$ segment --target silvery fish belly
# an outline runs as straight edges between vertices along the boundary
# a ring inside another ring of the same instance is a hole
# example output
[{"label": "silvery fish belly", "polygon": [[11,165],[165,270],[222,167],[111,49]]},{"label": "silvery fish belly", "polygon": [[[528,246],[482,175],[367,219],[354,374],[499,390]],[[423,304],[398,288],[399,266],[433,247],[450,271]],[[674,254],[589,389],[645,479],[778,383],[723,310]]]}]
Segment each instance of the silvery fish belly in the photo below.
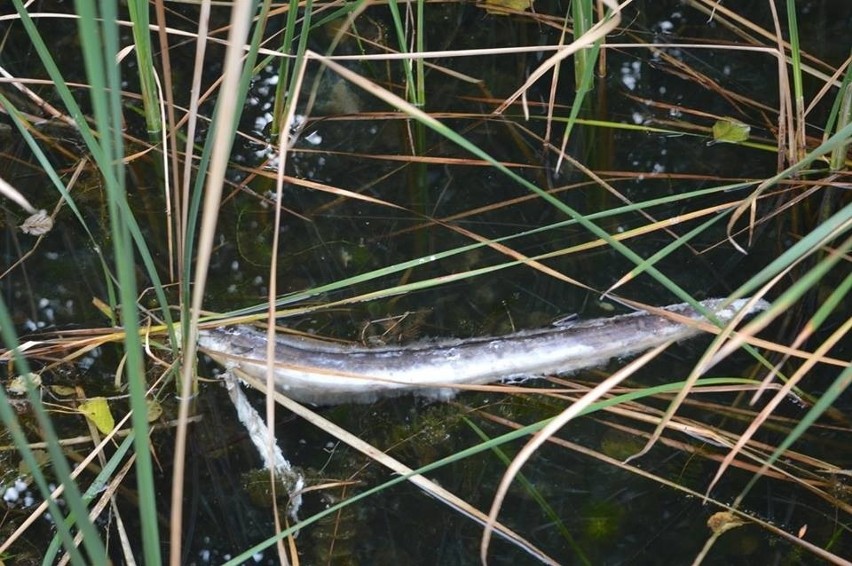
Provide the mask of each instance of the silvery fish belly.
[{"label": "silvery fish belly", "polygon": [[[315,339],[278,334],[275,343],[274,383],[279,391],[297,401],[318,404],[337,404],[351,402],[370,402],[380,397],[414,393],[439,399],[452,397],[458,386],[489,383],[503,380],[568,372],[600,365],[612,358],[634,355],[672,340],[682,340],[701,333],[696,327],[645,312],[637,312],[620,316],[582,321],[570,325],[518,332],[502,336],[418,343],[409,346],[369,347],[342,345]],[[265,382],[267,373],[267,334],[248,326],[202,331],[198,346],[215,361],[243,376]],[[723,299],[712,299],[700,303],[722,323],[727,323],[747,306],[749,315],[766,309],[770,305],[761,299],[748,307],[748,299],[737,300],[725,308]],[[701,322],[706,318],[685,303],[663,307],[669,312]]]}]

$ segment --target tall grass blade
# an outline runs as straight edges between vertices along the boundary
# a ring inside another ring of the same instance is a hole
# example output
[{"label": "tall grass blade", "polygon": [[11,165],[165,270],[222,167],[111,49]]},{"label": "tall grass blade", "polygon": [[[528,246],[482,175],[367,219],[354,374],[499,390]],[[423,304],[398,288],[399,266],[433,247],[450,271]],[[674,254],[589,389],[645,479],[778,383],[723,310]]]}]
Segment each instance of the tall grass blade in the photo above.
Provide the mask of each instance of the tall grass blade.
[{"label": "tall grass blade", "polygon": [[[290,95],[293,77],[299,73],[295,72],[291,73],[291,57],[281,57],[278,61],[278,80],[276,84],[276,91],[274,99],[272,129],[272,136],[289,135],[286,124],[280,122],[286,114],[285,105],[295,103]],[[287,54],[291,53],[297,27],[296,23],[300,12],[298,0],[290,0],[285,27],[280,49],[281,53]],[[308,36],[308,30],[303,27],[300,43],[306,43]],[[295,58],[300,61],[304,53],[300,51]]]},{"label": "tall grass blade", "polygon": [[[416,106],[422,107],[425,101],[418,97],[422,94],[420,86],[420,79],[415,77],[414,64],[411,59],[404,59],[402,63],[404,72],[406,99]],[[403,17],[400,12],[397,0],[389,0],[388,6],[396,35],[399,52],[405,54],[411,51],[408,44],[409,40],[405,32],[405,26]],[[416,41],[422,46],[422,36],[416,32],[417,34]],[[417,30],[419,33],[422,20],[419,20]],[[422,8],[418,7],[418,15],[422,15]],[[418,0],[416,5],[421,6],[422,0]]]},{"label": "tall grass blade", "polygon": [[[826,126],[826,132],[839,131],[852,124],[852,64],[850,64],[846,70]],[[831,153],[830,165],[832,170],[837,171],[843,170],[847,168],[847,156],[851,141],[848,138],[847,141],[834,148]],[[847,62],[852,61],[852,54]]]},{"label": "tall grass blade", "polygon": [[158,141],[161,130],[159,101],[154,74],[154,64],[152,55],[151,34],[149,28],[150,21],[149,14],[149,3],[145,0],[128,0],[128,7],[133,26],[134,50],[136,54],[138,76],[140,83],[145,120],[148,130],[149,138],[154,142]]},{"label": "tall grass blade", "polygon": [[799,34],[799,28],[796,10],[796,0],[786,0],[788,28],[791,54],[793,85],[794,105],[797,148],[792,148],[797,159],[801,158],[805,150],[806,125],[804,107],[804,94],[802,68],[802,57]]},{"label": "tall grass blade", "polygon": [[[124,341],[133,430],[135,434],[136,472],[144,562],[153,566],[160,564],[160,542],[152,460],[148,442],[147,389],[143,360],[138,315],[135,257],[131,227],[136,225],[127,201],[123,159],[124,147],[122,134],[121,81],[115,56],[120,51],[117,6],[113,3],[101,3],[99,12],[93,0],[80,0],[76,5],[79,16],[78,23],[95,122],[101,137],[97,142],[104,161],[99,163],[106,190],[114,257],[117,275],[122,324],[126,333]],[[139,247],[146,247],[143,239]]]},{"label": "tall grass blade", "polygon": [[[595,7],[592,0],[575,0],[571,3],[573,30],[573,36],[575,41],[580,40],[580,38],[592,28],[593,24]],[[584,84],[588,81],[587,77],[592,76],[597,59],[597,52],[600,46],[601,40],[595,43],[595,52],[584,49],[577,52],[574,59],[575,83],[578,93],[581,92]]]},{"label": "tall grass blade", "polygon": [[[182,295],[188,294],[190,282],[194,284],[190,301],[182,305],[185,323],[183,336],[188,337],[183,351],[184,361],[180,385],[182,400],[179,407],[175,451],[176,463],[172,473],[170,546],[172,554],[170,564],[180,564],[181,554],[184,466],[190,398],[195,384],[193,377],[196,346],[193,338],[203,303],[207,272],[211,256],[222,191],[240,115],[252,76],[271,2],[265,0],[247,53],[243,60],[243,49],[250,31],[251,17],[258,3],[249,1],[235,2],[232,7],[221,94],[217,101],[212,122],[203,152],[187,229],[185,257],[191,257],[193,250],[198,252],[192,277],[192,262],[186,262],[183,278],[184,291]],[[203,199],[200,233],[197,250],[195,246],[194,234]]]}]

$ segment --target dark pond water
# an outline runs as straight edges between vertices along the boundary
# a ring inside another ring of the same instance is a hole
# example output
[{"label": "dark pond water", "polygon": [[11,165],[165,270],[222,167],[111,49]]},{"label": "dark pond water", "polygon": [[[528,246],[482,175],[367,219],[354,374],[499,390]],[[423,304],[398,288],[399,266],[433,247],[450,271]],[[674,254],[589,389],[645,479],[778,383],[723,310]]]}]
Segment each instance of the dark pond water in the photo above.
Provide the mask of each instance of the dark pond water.
[{"label": "dark pond water", "polygon": [[[687,195],[647,211],[657,221],[740,199],[736,191],[698,191],[743,180],[768,178],[777,171],[778,156],[759,144],[773,144],[778,93],[775,62],[767,55],[717,49],[623,47],[607,50],[605,73],[597,78],[569,142],[567,153],[615,187],[610,193],[569,162],[556,171],[557,153],[544,145],[550,74],[528,90],[529,121],[517,104],[498,117],[489,114],[550,54],[537,52],[486,57],[437,58],[426,74],[426,109],[496,159],[582,214],[615,210],[628,202]],[[285,189],[277,279],[279,293],[303,291],[420,257],[423,266],[352,285],[310,299],[324,302],[510,262],[506,254],[486,246],[431,262],[430,256],[473,243],[458,227],[490,240],[550,227],[509,241],[513,250],[532,258],[595,240],[588,232],[515,182],[431,131],[423,130],[351,84],[317,66],[308,69],[308,83],[318,89],[318,103],[306,113],[286,173],[395,205],[387,206],[289,184]],[[691,562],[710,535],[705,522],[718,508],[568,447],[546,446],[522,470],[531,488],[513,487],[499,518],[563,564],[677,564]],[[521,264],[376,301],[362,302],[278,321],[301,331],[365,342],[404,343],[422,338],[495,334],[543,325],[569,313],[598,318],[623,309],[599,296],[635,265],[608,245],[545,258],[547,267],[585,284],[583,289]],[[273,533],[270,510],[249,497],[259,461],[219,384],[205,383],[198,400],[203,425],[193,428],[185,493],[184,563],[220,563]],[[355,504],[303,530],[297,540],[304,564],[476,564],[482,527],[404,483]],[[205,308],[221,312],[262,304],[266,297],[274,216],[269,197],[274,175],[249,179],[246,170],[274,160],[269,124],[276,68],[259,70],[241,120],[241,129],[221,215]],[[482,442],[475,428],[492,438],[508,431],[487,414],[527,425],[556,414],[566,406],[544,397],[464,394],[452,405],[407,398],[321,409],[321,414],[415,468]],[[56,228],[24,263],[3,277],[3,296],[22,332],[105,325],[90,300],[106,296],[98,257],[71,215],[60,211]],[[726,220],[720,220],[656,265],[666,276],[698,298],[728,295],[814,226],[814,216],[789,211],[760,226],[746,256],[726,242]],[[557,44],[568,3],[540,2],[535,7],[539,16],[492,17],[473,4],[428,4],[425,46],[432,51]],[[280,408],[278,433],[286,455],[316,484],[347,479],[352,485],[307,494],[302,518],[392,478],[392,473]],[[746,498],[741,508],[792,533],[807,524],[809,541],[842,556],[852,554],[847,515],[789,482],[766,480]],[[609,41],[621,43],[733,42],[738,37],[721,22],[682,2],[649,2],[632,5],[624,18],[625,29]],[[799,2],[804,47],[836,69],[852,43],[852,11],[846,2]],[[723,535],[706,561],[712,564],[818,563],[811,555],[753,524]],[[701,493],[715,473],[720,449],[685,436],[670,436],[696,449],[658,445],[636,465]],[[487,511],[507,464],[488,450],[430,473],[430,479]],[[560,438],[623,460],[645,442],[624,426],[647,428],[623,416],[597,414],[574,421]],[[161,183],[149,161],[130,166],[131,202],[164,274],[167,264]],[[5,140],[1,176],[29,188],[38,207],[50,208],[57,200],[20,139]],[[683,380],[710,340],[700,340],[675,346],[642,371],[631,384],[644,386]],[[683,408],[680,414],[739,432],[747,405],[746,396],[719,392]],[[109,389],[120,353],[103,347],[53,378]],[[89,177],[75,196],[103,249],[108,249],[101,187]],[[849,469],[848,433],[816,429],[806,452]],[[628,240],[631,249],[646,259],[709,217],[704,217]],[[751,125],[752,146],[707,142],[715,117],[728,117]],[[403,78],[399,64],[348,61],[347,67],[399,93]],[[358,18],[359,34],[395,45],[388,9],[377,5]],[[650,276],[641,275],[617,292],[656,305],[679,301]],[[6,205],[4,266],[15,263],[34,243],[14,231],[18,213]],[[161,432],[153,439],[161,469],[161,513],[167,517],[172,436]],[[575,95],[574,69],[568,61],[555,88],[556,116],[566,118]],[[620,234],[652,222],[636,212],[614,212],[596,222],[611,234]],[[715,499],[731,503],[752,474],[735,468],[712,492]],[[533,563],[522,550],[496,539],[489,554],[492,565]],[[52,157],[61,168],[73,165],[74,136],[55,132]],[[752,376],[752,361],[742,354],[714,368],[711,376]],[[2,61],[24,77],[31,50],[3,46]],[[51,21],[57,51],[77,45],[71,23]],[[576,383],[593,384],[623,364],[569,376]],[[818,136],[832,100],[825,100],[808,116]],[[334,53],[344,55],[376,50],[346,38]],[[311,38],[311,49],[325,51],[334,30],[322,28]],[[768,9],[762,3],[745,16],[771,29]],[[825,190],[797,210],[842,200]],[[84,80],[78,60],[62,61],[70,80]],[[173,51],[177,68],[190,62],[191,45]],[[759,439],[776,443],[784,436],[781,422]],[[791,402],[777,413],[797,420],[804,410]],[[790,329],[770,328],[768,338],[784,341]],[[835,373],[814,374],[817,393]],[[564,127],[556,124],[549,140],[558,146]],[[270,549],[258,554],[258,563],[276,562]],[[516,442],[502,447],[510,458],[523,444]],[[836,477],[838,499],[849,489]],[[154,307],[153,295],[145,294],[141,303]],[[657,399],[648,405],[663,410],[667,402]],[[813,80],[806,85],[811,96],[820,86]],[[201,364],[206,376],[216,372],[211,364]],[[131,134],[140,127],[129,112]],[[191,22],[194,8],[179,9]],[[848,349],[833,355],[848,360]]]}]

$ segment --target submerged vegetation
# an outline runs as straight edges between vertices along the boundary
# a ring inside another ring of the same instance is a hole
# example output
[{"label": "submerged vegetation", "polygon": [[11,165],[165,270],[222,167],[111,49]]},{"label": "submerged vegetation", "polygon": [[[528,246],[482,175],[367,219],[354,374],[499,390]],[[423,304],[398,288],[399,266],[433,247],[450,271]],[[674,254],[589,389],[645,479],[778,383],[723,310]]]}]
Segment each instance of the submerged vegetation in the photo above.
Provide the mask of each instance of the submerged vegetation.
[{"label": "submerged vegetation", "polygon": [[[5,241],[0,308],[4,368],[0,415],[4,424],[0,476],[6,508],[0,526],[0,560],[12,562],[240,563],[255,554],[284,563],[515,563],[532,558],[545,563],[755,561],[843,561],[850,549],[850,269],[852,98],[852,11],[846,2],[767,2],[744,9],[709,0],[642,2],[327,3],[110,1],[13,2],[0,17],[0,122]],[[600,368],[529,383],[483,387],[442,405],[408,397],[369,405],[312,409],[256,384],[244,397],[233,380],[228,394],[195,346],[198,329],[256,321],[366,345],[401,344],[432,337],[498,334],[541,326],[573,312],[589,317],[717,296],[764,298],[772,306],[748,322],[720,327],[697,344],[675,344]],[[283,456],[247,434],[231,403],[273,425]],[[287,456],[299,481],[279,482],[256,469]]]}]

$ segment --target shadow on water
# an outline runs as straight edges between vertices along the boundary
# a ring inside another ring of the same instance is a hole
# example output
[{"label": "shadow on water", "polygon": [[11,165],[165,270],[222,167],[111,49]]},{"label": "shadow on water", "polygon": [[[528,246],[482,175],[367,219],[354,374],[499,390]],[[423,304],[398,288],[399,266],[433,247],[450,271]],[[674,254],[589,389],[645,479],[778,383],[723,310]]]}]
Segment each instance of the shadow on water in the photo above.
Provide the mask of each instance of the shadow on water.
[{"label": "shadow on water", "polygon": [[[313,66],[307,82],[318,89],[317,103],[302,120],[286,174],[364,196],[363,200],[289,183],[285,188],[277,278],[279,293],[296,292],[472,242],[465,234],[447,229],[449,223],[491,240],[550,225],[556,227],[512,240],[512,249],[531,258],[589,242],[589,233],[575,225],[558,225],[566,216],[431,131],[413,143],[412,124],[342,79]],[[581,118],[644,127],[637,129],[578,126],[568,145],[568,154],[605,177],[624,199],[637,202],[775,174],[777,154],[758,147],[706,143],[710,122],[689,113],[694,110],[751,123],[755,139],[774,139],[765,108],[746,99],[777,107],[774,62],[731,50],[612,49]],[[566,446],[545,446],[523,470],[528,486],[512,489],[499,518],[565,564],[671,564],[691,561],[710,534],[705,524],[713,511],[699,500]],[[545,265],[589,285],[585,291],[523,265],[410,293],[279,321],[298,330],[360,342],[394,344],[435,337],[488,335],[544,325],[570,312],[587,317],[608,316],[613,306],[598,295],[635,266],[608,246],[549,257]],[[520,175],[585,215],[624,205],[569,162],[556,171],[557,153],[544,148],[549,80],[540,80],[527,94],[529,121],[518,104],[499,117],[489,114],[542,61],[542,52],[487,57],[438,58],[426,75],[427,110]],[[213,381],[202,386],[197,407],[199,423],[192,428],[186,487],[185,564],[217,563],[271,535],[274,526],[262,492],[251,497],[259,460],[221,387]],[[297,541],[305,564],[468,564],[477,562],[482,527],[403,483],[302,530]],[[206,308],[220,312],[264,301],[274,226],[274,151],[269,131],[276,70],[270,66],[258,72],[249,96],[220,217]],[[466,393],[447,405],[408,398],[321,409],[323,415],[416,469],[460,450],[507,431],[506,422],[529,424],[559,413],[565,405],[548,397]],[[22,334],[105,324],[90,299],[106,295],[94,247],[61,212],[56,228],[26,261],[3,278],[3,292]],[[790,214],[761,229],[746,257],[726,243],[726,222],[718,222],[656,265],[696,297],[724,296],[766,265],[804,225]],[[307,494],[303,517],[392,478],[392,474],[316,428],[278,408],[278,436],[286,454],[316,485],[343,484]],[[429,50],[558,44],[560,29],[532,18],[490,16],[474,5],[428,4],[425,42]],[[837,536],[832,507],[790,482],[768,480],[744,501],[743,509],[792,531],[807,524],[810,540],[826,545]],[[679,2],[644,3],[624,17],[631,27],[615,41],[731,41],[731,33]],[[637,466],[701,493],[717,470],[721,448],[684,435],[654,448]],[[634,421],[622,415],[596,413],[573,422],[559,437],[621,461],[645,445]],[[431,478],[480,509],[488,509],[506,466],[497,453],[485,452],[430,472]],[[751,524],[722,537],[709,564],[795,563],[812,560],[797,548]],[[167,252],[158,176],[149,160],[129,164],[132,206],[165,273]],[[509,261],[500,251],[485,246],[412,271],[358,284],[319,298],[328,302],[402,283],[453,274]],[[120,353],[105,345],[48,379],[109,393]],[[754,409],[733,393],[716,392],[691,401],[681,411],[687,417],[741,431]],[[710,339],[677,345],[634,377],[630,385],[647,386],[680,380],[688,374]],[[11,136],[3,140],[2,176],[32,187],[42,207],[56,200],[23,143]],[[813,30],[832,25],[848,38],[851,16],[828,17],[827,2],[814,2],[804,35],[819,42],[808,46],[832,61],[847,56]],[[839,432],[824,428],[810,433],[811,451],[846,469],[850,459]],[[76,196],[92,226],[105,226],[102,193],[95,174],[83,174]],[[160,465],[160,516],[167,517],[172,435],[160,430],[151,438]],[[654,305],[675,302],[670,292],[643,275],[619,291]],[[655,217],[664,218],[730,201],[731,193],[716,192],[652,210]],[[398,91],[403,80],[398,67],[367,61],[346,63],[353,70]],[[14,264],[31,244],[12,228],[21,220],[5,208],[4,266]],[[361,17],[377,42],[392,42],[392,24],[384,7],[371,7]],[[731,501],[751,477],[752,469],[733,469],[712,492],[717,501]],[[775,445],[804,410],[790,402],[759,440]],[[51,131],[53,159],[69,168],[75,163],[73,132]],[[671,234],[655,231],[629,241],[633,251],[647,258],[671,242]],[[530,556],[498,539],[489,555],[491,564],[528,563]],[[624,233],[649,221],[633,211],[599,221],[612,234]],[[573,70],[568,68],[556,88],[556,114],[566,116],[574,96]],[[671,61],[683,61],[740,98],[727,97],[675,69]],[[751,376],[748,356],[735,356],[712,370],[715,376]],[[578,388],[591,386],[623,364],[621,360],[599,369],[565,377]],[[702,136],[648,131],[688,122],[703,126]],[[537,12],[561,17],[567,6],[551,2],[536,4]],[[334,30],[319,30],[310,47],[324,52]],[[355,54],[369,47],[347,38],[334,53]],[[58,22],[57,43],[73,42],[73,30]],[[161,400],[167,416],[173,416],[177,404],[170,392]],[[670,396],[646,402],[654,411],[664,411]],[[175,49],[174,64],[191,61],[184,47]],[[848,533],[831,551],[851,552]],[[517,441],[501,447],[510,458],[523,446]],[[62,435],[79,435],[79,422],[69,422]],[[838,499],[849,496],[843,479],[836,480]],[[128,112],[129,132],[138,134],[137,118]],[[561,125],[549,140],[560,144]],[[18,47],[18,68],[28,51]],[[263,396],[251,394],[262,413]],[[682,235],[697,221],[676,228]],[[201,373],[216,373],[208,362]],[[143,306],[155,305],[146,293]]]}]

